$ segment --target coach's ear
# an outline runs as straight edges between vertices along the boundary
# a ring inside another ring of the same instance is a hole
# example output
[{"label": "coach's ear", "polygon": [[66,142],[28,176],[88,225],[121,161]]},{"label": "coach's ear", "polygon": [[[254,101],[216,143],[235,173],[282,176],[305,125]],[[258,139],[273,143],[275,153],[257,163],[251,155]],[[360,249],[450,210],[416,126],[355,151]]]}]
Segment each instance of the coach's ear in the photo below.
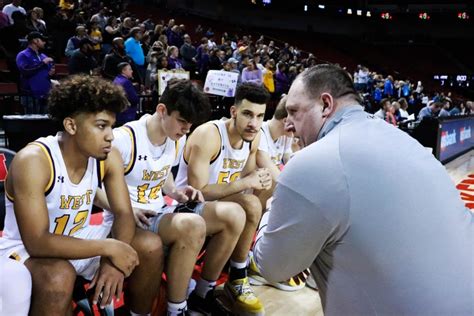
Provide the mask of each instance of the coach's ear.
[{"label": "coach's ear", "polygon": [[335,110],[335,105],[334,100],[331,94],[327,93],[322,93],[321,96],[321,100],[323,104],[322,115],[322,117],[329,117]]},{"label": "coach's ear", "polygon": [[63,125],[65,132],[71,135],[75,135],[77,131],[77,125],[75,119],[70,117],[66,117],[63,121]]}]

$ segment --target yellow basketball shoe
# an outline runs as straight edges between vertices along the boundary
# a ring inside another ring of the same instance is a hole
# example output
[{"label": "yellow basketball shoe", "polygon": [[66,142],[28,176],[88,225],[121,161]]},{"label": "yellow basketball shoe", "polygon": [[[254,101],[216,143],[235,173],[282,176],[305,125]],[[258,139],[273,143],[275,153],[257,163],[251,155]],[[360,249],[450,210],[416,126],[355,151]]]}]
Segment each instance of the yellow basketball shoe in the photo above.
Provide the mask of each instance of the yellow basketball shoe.
[{"label": "yellow basketball shoe", "polygon": [[308,270],[306,270],[291,278],[285,281],[277,282],[272,282],[268,281],[261,275],[251,252],[250,257],[250,262],[248,272],[249,281],[251,285],[261,286],[262,285],[269,285],[274,287],[280,290],[285,291],[291,292],[300,290],[305,287],[306,280],[309,274],[310,274]]},{"label": "yellow basketball shoe", "polygon": [[232,302],[234,311],[238,315],[264,316],[264,309],[263,305],[259,299],[255,294],[250,286],[249,281],[247,277],[242,279],[238,279],[231,281],[227,281],[224,286],[224,291],[226,295]]}]

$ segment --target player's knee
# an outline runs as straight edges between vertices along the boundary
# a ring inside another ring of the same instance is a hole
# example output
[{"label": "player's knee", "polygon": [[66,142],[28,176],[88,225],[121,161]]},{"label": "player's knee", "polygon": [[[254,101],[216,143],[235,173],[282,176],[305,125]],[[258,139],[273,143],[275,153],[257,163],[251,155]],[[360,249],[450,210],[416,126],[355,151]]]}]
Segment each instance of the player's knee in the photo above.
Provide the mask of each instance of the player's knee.
[{"label": "player's knee", "polygon": [[57,297],[68,297],[72,295],[72,293],[76,277],[76,272],[72,265],[67,260],[55,259],[47,259],[49,260],[44,260],[38,268],[34,270],[33,279],[40,284],[44,291],[50,292]]},{"label": "player's knee", "polygon": [[243,208],[239,204],[231,202],[227,202],[220,205],[223,209],[224,218],[223,218],[225,226],[227,231],[231,231],[240,234],[244,227],[246,219],[246,214]]},{"label": "player's knee", "polygon": [[254,225],[258,225],[258,223],[260,220],[262,213],[262,208],[261,203],[258,198],[257,196],[250,194],[246,194],[241,198],[243,199],[243,203],[241,204],[243,207],[245,211],[246,215],[246,222]]},{"label": "player's knee", "polygon": [[204,220],[201,216],[194,214],[184,214],[177,220],[178,234],[183,238],[180,238],[182,242],[186,243],[188,246],[200,248],[204,242],[205,237],[206,233],[206,225]]},{"label": "player's knee", "polygon": [[157,261],[162,261],[164,255],[163,250],[163,246],[161,238],[156,234],[146,231],[140,231],[140,233],[135,235],[133,246],[137,252],[140,258],[140,262],[143,262],[143,258],[146,261],[152,261],[156,264]]}]

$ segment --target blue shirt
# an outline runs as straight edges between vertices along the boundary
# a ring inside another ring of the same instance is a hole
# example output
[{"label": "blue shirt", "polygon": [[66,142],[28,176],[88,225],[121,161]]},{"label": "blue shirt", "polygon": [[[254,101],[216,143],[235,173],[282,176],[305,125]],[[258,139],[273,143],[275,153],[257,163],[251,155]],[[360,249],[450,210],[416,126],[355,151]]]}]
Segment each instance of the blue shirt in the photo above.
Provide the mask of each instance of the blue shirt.
[{"label": "blue shirt", "polygon": [[139,41],[138,42],[135,38],[131,37],[125,41],[125,46],[126,54],[131,57],[135,64],[139,66],[143,66],[145,62],[145,58],[143,50]]},{"label": "blue shirt", "polygon": [[426,117],[433,117],[433,114],[430,106],[425,106],[425,107],[421,109],[418,115],[418,120],[422,121],[421,120]]},{"label": "blue shirt", "polygon": [[389,96],[393,95],[393,85],[391,81],[387,79],[385,82],[384,87],[384,93],[387,95],[391,95]]},{"label": "blue shirt", "polygon": [[45,97],[49,92],[51,88],[51,83],[49,77],[49,72],[52,67],[52,63],[47,65],[41,61],[48,57],[44,54],[35,52],[32,48],[29,47],[17,54],[16,63],[21,76],[21,89],[31,95],[37,97]]}]

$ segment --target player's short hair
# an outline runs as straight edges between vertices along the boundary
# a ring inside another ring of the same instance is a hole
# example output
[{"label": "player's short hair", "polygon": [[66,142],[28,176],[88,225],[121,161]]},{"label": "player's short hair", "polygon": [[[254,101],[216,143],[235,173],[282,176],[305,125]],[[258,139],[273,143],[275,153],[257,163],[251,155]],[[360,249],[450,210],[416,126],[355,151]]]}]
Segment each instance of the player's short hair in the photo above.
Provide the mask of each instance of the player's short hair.
[{"label": "player's short hair", "polygon": [[170,114],[174,111],[178,111],[181,117],[182,117],[187,121],[194,124],[198,124],[207,120],[210,115],[210,103],[206,94],[199,89],[189,80],[183,80],[172,79],[168,83],[160,99],[160,103],[165,104],[168,112]]},{"label": "player's short hair", "polygon": [[287,117],[288,115],[288,113],[286,109],[286,105],[287,95],[284,95],[280,100],[275,110],[274,114],[274,118],[277,120],[281,120]]},{"label": "player's short hair", "polygon": [[245,98],[247,100],[250,102],[260,104],[265,104],[270,100],[270,95],[268,91],[262,86],[251,83],[243,83],[237,87],[235,98],[235,106],[239,106]]},{"label": "player's short hair", "polygon": [[122,111],[129,103],[123,89],[109,81],[96,77],[85,75],[74,75],[61,81],[59,85],[53,87],[48,98],[48,105],[50,117],[57,122],[61,122],[67,117],[72,117],[81,113],[96,113],[104,111],[108,111],[116,114]]}]

